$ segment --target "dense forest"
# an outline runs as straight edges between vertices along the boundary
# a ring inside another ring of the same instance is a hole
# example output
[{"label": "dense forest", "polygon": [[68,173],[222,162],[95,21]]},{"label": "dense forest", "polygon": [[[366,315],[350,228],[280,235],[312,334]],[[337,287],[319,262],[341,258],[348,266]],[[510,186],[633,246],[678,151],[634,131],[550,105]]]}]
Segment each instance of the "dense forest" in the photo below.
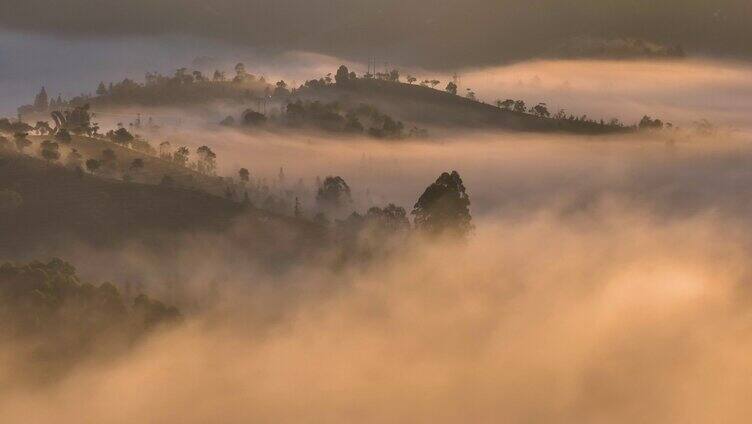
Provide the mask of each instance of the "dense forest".
[{"label": "dense forest", "polygon": [[112,283],[92,284],[80,280],[73,265],[55,258],[45,262],[15,263],[6,262],[0,265],[0,337],[2,343],[22,346],[28,356],[22,369],[15,372],[31,373],[35,379],[49,380],[81,360],[96,356],[119,354],[144,337],[147,333],[160,326],[181,321],[181,314],[176,307],[166,305],[141,293],[132,292],[130,286],[126,284],[124,294]]}]

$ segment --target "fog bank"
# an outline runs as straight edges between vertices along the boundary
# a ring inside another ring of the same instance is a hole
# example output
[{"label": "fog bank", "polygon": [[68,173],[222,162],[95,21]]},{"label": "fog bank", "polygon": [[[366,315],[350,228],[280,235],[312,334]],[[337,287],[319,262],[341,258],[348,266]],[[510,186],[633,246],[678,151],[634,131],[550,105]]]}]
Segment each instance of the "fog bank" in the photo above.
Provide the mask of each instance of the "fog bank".
[{"label": "fog bank", "polygon": [[[0,405],[0,414],[6,422],[204,422],[208,421],[339,422],[453,422],[544,421],[567,422],[743,422],[750,412],[742,398],[749,388],[749,294],[744,284],[748,274],[749,237],[731,228],[736,223],[709,215],[679,220],[667,225],[621,204],[603,205],[593,221],[574,223],[542,212],[521,222],[484,221],[468,245],[417,243],[408,253],[379,267],[379,272],[351,272],[338,277],[311,269],[295,301],[279,304],[278,293],[253,289],[233,295],[218,310],[194,317],[185,326],[158,336],[117,361],[80,369],[58,384],[41,389],[5,390]],[[280,317],[269,322],[261,318],[269,307]],[[332,291],[332,281],[346,283]]]}]

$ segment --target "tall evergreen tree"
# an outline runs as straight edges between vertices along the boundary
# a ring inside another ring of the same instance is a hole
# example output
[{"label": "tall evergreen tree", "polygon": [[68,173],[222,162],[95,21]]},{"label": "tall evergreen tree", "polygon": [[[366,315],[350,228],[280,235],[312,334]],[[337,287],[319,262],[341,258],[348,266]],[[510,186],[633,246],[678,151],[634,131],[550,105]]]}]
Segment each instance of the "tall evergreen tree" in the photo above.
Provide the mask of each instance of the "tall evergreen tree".
[{"label": "tall evergreen tree", "polygon": [[470,200],[460,176],[455,170],[450,173],[444,172],[434,183],[428,186],[415,205],[412,213],[415,217],[415,227],[435,234],[448,232],[464,236],[473,229],[472,220],[469,209]]},{"label": "tall evergreen tree", "polygon": [[47,111],[49,107],[49,99],[45,87],[42,87],[41,91],[36,95],[34,103],[34,107],[35,111],[42,112]]}]

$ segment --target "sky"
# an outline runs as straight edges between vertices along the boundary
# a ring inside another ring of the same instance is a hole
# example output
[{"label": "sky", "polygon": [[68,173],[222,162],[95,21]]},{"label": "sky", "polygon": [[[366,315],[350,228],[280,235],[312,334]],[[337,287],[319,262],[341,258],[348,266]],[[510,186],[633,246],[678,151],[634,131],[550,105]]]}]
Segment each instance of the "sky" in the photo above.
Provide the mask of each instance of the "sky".
[{"label": "sky", "polygon": [[748,22],[752,17],[752,6],[747,0],[577,0],[564,2],[557,0],[386,0],[377,2],[333,0],[129,0],[28,0],[7,8],[0,15],[0,27],[39,33],[96,38],[103,36],[179,34],[209,38],[271,51],[305,50],[361,61],[370,56],[407,65],[440,68],[474,65],[486,65],[527,59],[551,53],[556,46],[574,37],[620,38],[635,37],[671,45],[680,44],[691,52],[744,56],[752,54]]},{"label": "sky", "polygon": [[[297,80],[317,75],[322,63],[339,62],[361,64],[373,57],[381,67],[398,67],[445,74],[556,57],[563,44],[580,39],[608,40],[638,38],[668,46],[680,45],[693,56],[743,60],[752,57],[751,31],[747,23],[752,17],[752,3],[744,0],[665,0],[658,2],[639,0],[580,0],[565,2],[550,0],[474,0],[402,1],[282,0],[273,2],[253,0],[99,0],[28,0],[2,10],[0,23],[0,115],[12,115],[19,104],[30,102],[43,83],[52,95],[74,96],[91,90],[100,82],[142,77],[145,71],[172,72],[176,67],[191,66],[196,58],[204,58],[204,64],[231,67],[234,60],[243,60],[257,67],[257,72]],[[297,72],[290,72],[292,62]]]},{"label": "sky", "polygon": [[0,30],[0,116],[14,116],[18,105],[31,103],[35,95],[43,85],[52,97],[61,94],[64,98],[94,91],[99,82],[119,81],[126,78],[142,81],[146,72],[158,72],[169,75],[181,66],[211,72],[215,69],[221,69],[231,72],[237,61],[243,61],[258,75],[263,75],[268,78],[285,78],[291,82],[303,83],[304,79],[330,72],[343,62],[339,59],[314,53],[296,51],[271,53],[250,47],[202,37],[183,35],[123,35],[103,37],[73,37],[41,33]]}]

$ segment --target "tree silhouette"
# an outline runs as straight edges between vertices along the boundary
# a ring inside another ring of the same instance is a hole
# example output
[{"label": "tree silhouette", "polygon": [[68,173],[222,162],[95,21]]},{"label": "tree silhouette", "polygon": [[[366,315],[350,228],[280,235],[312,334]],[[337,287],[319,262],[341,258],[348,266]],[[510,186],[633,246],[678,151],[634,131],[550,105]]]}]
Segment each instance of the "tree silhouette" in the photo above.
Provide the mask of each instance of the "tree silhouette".
[{"label": "tree silhouette", "polygon": [[511,110],[515,103],[515,101],[511,99],[507,99],[503,101],[497,100],[496,104],[500,109],[505,110]]},{"label": "tree silhouette", "polygon": [[99,161],[95,159],[88,159],[85,164],[88,171],[92,174],[93,174],[99,169],[101,165],[100,161]]},{"label": "tree silhouette", "polygon": [[455,95],[457,94],[458,87],[457,86],[455,83],[450,81],[447,85],[445,89],[448,93]]},{"label": "tree silhouette", "polygon": [[53,111],[51,114],[56,126],[56,131],[60,131],[64,129],[78,135],[84,134],[91,137],[96,134],[100,127],[96,123],[92,121],[92,117],[89,104],[85,104],[82,106],[77,106],[72,110],[63,112],[57,111]]},{"label": "tree silhouette", "polygon": [[320,207],[336,209],[352,204],[351,191],[344,179],[338,176],[327,176],[322,185],[318,190],[316,200]]},{"label": "tree silhouette", "polygon": [[415,224],[417,228],[433,234],[450,233],[463,236],[469,233],[473,227],[471,222],[472,218],[469,211],[470,201],[460,176],[455,170],[450,173],[443,173],[434,183],[430,185],[420,197],[414,207],[412,213],[415,217]]},{"label": "tree silhouette", "polygon": [[345,84],[349,82],[350,76],[348,68],[344,65],[341,65],[338,69],[335,75],[335,80],[337,84]]},{"label": "tree silhouette", "polygon": [[187,164],[190,153],[189,149],[185,146],[180,146],[173,155],[173,161],[177,163],[182,166],[184,166]]},{"label": "tree silhouette", "polygon": [[390,204],[383,208],[375,207],[371,207],[366,214],[366,220],[381,229],[391,232],[395,232],[410,229],[410,223],[405,209],[390,203]]},{"label": "tree silhouette", "polygon": [[362,123],[358,117],[356,113],[349,113],[345,116],[347,121],[344,128],[345,132],[361,133],[364,131],[364,127]]},{"label": "tree silhouette", "polygon": [[208,79],[204,76],[202,72],[197,70],[194,70],[192,74],[195,82],[206,82]]},{"label": "tree silhouette", "polygon": [[171,145],[169,141],[165,141],[159,144],[159,151],[158,153],[160,158],[163,159],[168,160],[172,159]]},{"label": "tree silhouette", "polygon": [[249,126],[257,126],[262,124],[266,122],[267,120],[266,116],[263,114],[255,111],[251,109],[247,109],[242,115],[242,124]]},{"label": "tree silhouette", "polygon": [[236,82],[242,82],[246,79],[247,75],[245,67],[246,66],[242,63],[238,63],[235,67],[236,76],[233,81]]},{"label": "tree silhouette", "polygon": [[[46,263],[35,261],[26,264],[12,263],[0,263],[0,309],[3,315],[3,339],[6,343],[12,341],[5,336],[23,337],[22,341],[38,347],[29,352],[64,352],[70,363],[66,366],[73,365],[72,359],[97,350],[95,346],[101,335],[107,335],[107,340],[112,341],[118,338],[129,343],[146,334],[145,331],[158,325],[181,319],[179,310],[139,295],[131,308],[126,307],[127,296],[121,296],[117,287],[109,283],[97,284],[83,283],[76,274],[75,266],[55,258]],[[44,366],[45,374],[52,369]]]},{"label": "tree silhouette", "polygon": [[250,174],[247,168],[241,168],[238,172],[240,180],[245,183],[248,183],[250,179]]},{"label": "tree silhouette", "polygon": [[198,157],[197,166],[199,172],[206,174],[211,175],[215,172],[216,166],[216,155],[209,147],[204,145],[199,147],[196,152]]},{"label": "tree silhouette", "polygon": [[532,108],[532,112],[537,116],[542,117],[550,117],[550,113],[547,107],[546,103],[539,103],[539,104]]},{"label": "tree silhouette", "polygon": [[663,129],[664,123],[659,119],[653,119],[649,116],[645,115],[641,120],[638,126],[640,130],[651,129]]},{"label": "tree silhouette", "polygon": [[44,140],[41,144],[40,149],[40,153],[42,157],[46,160],[48,164],[52,161],[57,161],[60,157],[59,147],[58,143],[53,142],[49,140]]},{"label": "tree silhouette", "polygon": [[107,94],[107,89],[103,82],[100,82],[96,90],[96,94],[99,96],[103,96]]},{"label": "tree silhouette", "polygon": [[526,110],[526,105],[524,101],[520,100],[514,102],[513,109],[516,112],[521,113],[525,113],[527,109]]},{"label": "tree silhouette", "polygon": [[120,127],[115,131],[109,131],[106,136],[112,141],[119,144],[126,146],[134,140],[134,136],[126,129],[124,127]]},{"label": "tree silhouette", "polygon": [[35,111],[39,112],[43,112],[48,110],[49,106],[48,94],[47,94],[46,90],[43,86],[42,88],[36,97],[33,106]]},{"label": "tree silhouette", "polygon": [[273,95],[275,97],[285,97],[290,95],[290,91],[287,88],[287,84],[284,80],[280,80],[275,84],[276,86],[274,90]]}]

